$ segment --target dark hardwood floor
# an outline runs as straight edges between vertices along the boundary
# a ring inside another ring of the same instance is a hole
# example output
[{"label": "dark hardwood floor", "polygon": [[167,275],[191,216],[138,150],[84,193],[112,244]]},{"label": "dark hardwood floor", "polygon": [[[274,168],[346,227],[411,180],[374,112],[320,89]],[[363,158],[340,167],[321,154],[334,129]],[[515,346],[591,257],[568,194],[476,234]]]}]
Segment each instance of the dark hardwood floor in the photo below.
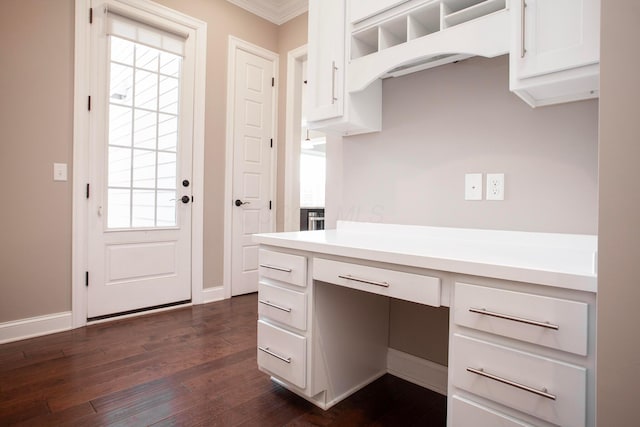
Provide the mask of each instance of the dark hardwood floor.
[{"label": "dark hardwood floor", "polygon": [[255,294],[215,303],[105,323],[47,336],[0,345],[0,425],[47,426],[93,426],[106,425],[129,426],[284,426],[445,426],[447,398],[389,375],[385,376],[327,411],[323,411],[271,381],[267,375],[258,371],[256,363],[256,336],[257,298]]}]

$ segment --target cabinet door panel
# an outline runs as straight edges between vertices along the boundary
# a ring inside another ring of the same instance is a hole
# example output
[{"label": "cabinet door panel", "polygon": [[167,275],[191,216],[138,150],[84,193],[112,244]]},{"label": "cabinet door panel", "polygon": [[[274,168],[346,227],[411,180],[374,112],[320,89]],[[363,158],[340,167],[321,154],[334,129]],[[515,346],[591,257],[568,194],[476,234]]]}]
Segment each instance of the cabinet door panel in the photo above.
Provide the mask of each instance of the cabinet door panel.
[{"label": "cabinet door panel", "polygon": [[494,344],[454,333],[450,343],[454,355],[450,368],[454,372],[449,376],[454,386],[552,423],[568,427],[584,426],[586,419],[586,385],[587,373],[585,368]]},{"label": "cabinet door panel", "polygon": [[307,317],[306,302],[306,296],[304,293],[282,288],[278,286],[273,286],[261,281],[259,285],[258,304],[258,314],[286,325],[294,327],[301,330],[306,330],[306,321]]},{"label": "cabinet door panel", "polygon": [[317,121],[343,116],[344,97],[343,92],[345,51],[345,0],[309,0],[308,35],[308,77],[307,92],[308,96],[307,111],[307,121]]},{"label": "cabinet door panel", "polygon": [[[454,320],[456,324],[471,328],[585,356],[587,355],[588,319],[588,304],[581,302],[473,285],[456,282],[455,289]],[[556,326],[556,328],[545,325],[527,323],[528,320],[547,322]]]},{"label": "cabinet door panel", "polygon": [[289,382],[297,387],[306,388],[306,338],[270,324],[262,320],[258,320],[258,349],[257,358],[258,366],[264,371],[268,372],[280,379]]},{"label": "cabinet door panel", "polygon": [[514,10],[517,15],[517,25],[518,33],[523,37],[520,55],[524,55],[518,62],[519,78],[525,78],[582,66],[599,62],[599,0],[516,0]]},{"label": "cabinet door panel", "polygon": [[452,419],[450,422],[450,427],[464,427],[470,425],[471,422],[474,427],[533,427],[532,425],[516,419],[489,408],[455,395],[451,398],[451,405],[453,406],[452,415]]}]

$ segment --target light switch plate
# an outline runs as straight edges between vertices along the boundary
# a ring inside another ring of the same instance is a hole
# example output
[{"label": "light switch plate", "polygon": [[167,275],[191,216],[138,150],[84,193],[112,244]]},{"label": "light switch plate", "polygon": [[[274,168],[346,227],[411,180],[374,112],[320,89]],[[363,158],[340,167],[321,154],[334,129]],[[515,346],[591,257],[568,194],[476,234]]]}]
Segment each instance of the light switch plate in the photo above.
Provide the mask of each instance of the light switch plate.
[{"label": "light switch plate", "polygon": [[465,200],[482,200],[482,173],[469,173],[465,175]]},{"label": "light switch plate", "polygon": [[67,181],[67,164],[65,163],[54,163],[53,166],[53,180],[56,181]]}]

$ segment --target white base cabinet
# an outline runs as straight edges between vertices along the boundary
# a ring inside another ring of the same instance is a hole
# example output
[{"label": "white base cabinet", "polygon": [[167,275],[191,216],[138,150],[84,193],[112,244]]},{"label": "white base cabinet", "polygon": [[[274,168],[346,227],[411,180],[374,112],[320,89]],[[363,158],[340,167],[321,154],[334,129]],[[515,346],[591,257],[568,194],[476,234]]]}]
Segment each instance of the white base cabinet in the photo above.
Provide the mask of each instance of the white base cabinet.
[{"label": "white base cabinet", "polygon": [[448,426],[461,426],[477,415],[481,425],[519,425],[583,427],[595,425],[594,411],[595,397],[595,359],[594,355],[595,295],[591,293],[567,291],[528,284],[478,279],[455,282],[450,321]]},{"label": "white base cabinet", "polygon": [[258,320],[258,366],[277,382],[325,410],[388,372],[389,316],[389,298],[397,298],[431,306],[450,305],[447,423],[449,427],[484,426],[595,427],[595,293],[579,290],[481,277],[362,259],[263,245],[259,252],[260,274]]}]

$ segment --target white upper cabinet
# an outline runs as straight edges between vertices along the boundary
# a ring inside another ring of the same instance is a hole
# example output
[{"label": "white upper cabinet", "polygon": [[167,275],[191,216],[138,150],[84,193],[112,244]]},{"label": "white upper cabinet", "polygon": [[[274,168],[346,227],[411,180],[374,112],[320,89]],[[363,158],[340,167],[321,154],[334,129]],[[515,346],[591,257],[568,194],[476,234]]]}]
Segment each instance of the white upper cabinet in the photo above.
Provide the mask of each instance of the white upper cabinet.
[{"label": "white upper cabinet", "polygon": [[307,117],[310,122],[338,117],[343,114],[344,99],[342,92],[344,81],[344,33],[345,5],[344,0],[309,0],[308,41],[308,106]]},{"label": "white upper cabinet", "polygon": [[538,106],[598,97],[599,55],[599,38],[600,0],[514,0],[512,4],[512,38],[510,71],[511,77],[511,89],[532,106]]},{"label": "white upper cabinet", "polygon": [[353,23],[357,22],[395,6],[408,1],[409,0],[350,0],[350,17],[349,21]]},{"label": "white upper cabinet", "polygon": [[308,35],[308,97],[306,114],[309,128],[326,132],[347,135],[377,131],[381,130],[381,82],[372,85],[364,91],[353,95],[346,92],[345,83],[348,72],[346,65],[346,4],[345,0],[309,0]]}]

